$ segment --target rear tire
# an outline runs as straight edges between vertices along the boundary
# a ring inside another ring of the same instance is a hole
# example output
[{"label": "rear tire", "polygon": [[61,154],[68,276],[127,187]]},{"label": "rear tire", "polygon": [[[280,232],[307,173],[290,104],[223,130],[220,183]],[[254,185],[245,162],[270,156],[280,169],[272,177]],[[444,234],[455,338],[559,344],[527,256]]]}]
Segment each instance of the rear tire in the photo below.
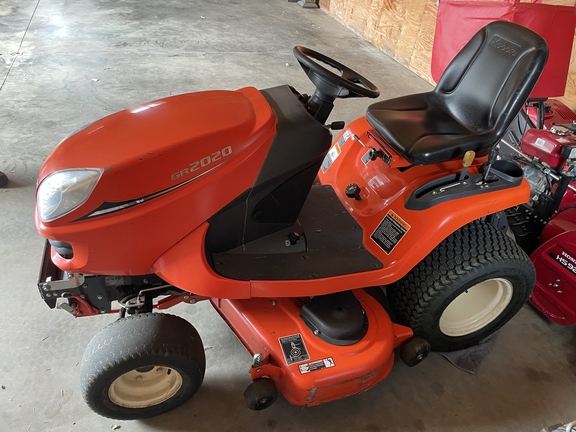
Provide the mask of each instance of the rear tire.
[{"label": "rear tire", "polygon": [[499,329],[517,313],[528,299],[535,281],[535,270],[527,255],[514,241],[490,225],[480,221],[474,221],[456,231],[443,241],[402,279],[386,288],[392,309],[401,323],[411,327],[415,335],[427,340],[434,351],[457,351],[476,344]]},{"label": "rear tire", "polygon": [[106,327],[93,337],[86,349],[82,360],[81,371],[81,390],[85,400],[92,410],[105,417],[122,420],[142,419],[162,414],[181,405],[195,394],[203,381],[205,370],[205,356],[203,346],[197,331],[190,323],[179,317],[166,314],[146,313],[122,318]]}]

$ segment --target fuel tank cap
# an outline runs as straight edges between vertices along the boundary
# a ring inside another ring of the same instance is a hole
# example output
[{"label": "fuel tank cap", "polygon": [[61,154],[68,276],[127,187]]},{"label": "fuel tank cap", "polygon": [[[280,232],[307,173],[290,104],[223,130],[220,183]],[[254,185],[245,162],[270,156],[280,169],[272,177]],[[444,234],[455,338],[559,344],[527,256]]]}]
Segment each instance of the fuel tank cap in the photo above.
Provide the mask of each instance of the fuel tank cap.
[{"label": "fuel tank cap", "polygon": [[560,136],[566,135],[570,133],[570,130],[564,126],[559,125],[555,125],[550,128],[550,132],[557,135],[562,135]]}]

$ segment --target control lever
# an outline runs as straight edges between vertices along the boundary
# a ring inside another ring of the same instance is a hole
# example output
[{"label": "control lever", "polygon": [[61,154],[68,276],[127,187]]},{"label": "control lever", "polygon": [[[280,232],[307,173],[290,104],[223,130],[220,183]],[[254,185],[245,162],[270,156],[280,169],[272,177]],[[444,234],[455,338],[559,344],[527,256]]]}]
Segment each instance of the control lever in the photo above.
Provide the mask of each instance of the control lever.
[{"label": "control lever", "polygon": [[345,122],[343,121],[336,121],[329,124],[325,125],[326,128],[334,130],[340,130],[344,129],[345,125]]},{"label": "control lever", "polygon": [[475,157],[475,152],[471,150],[466,152],[463,158],[462,163],[463,168],[459,176],[458,181],[460,182],[464,180],[466,176],[468,168],[472,163]]},{"label": "control lever", "polygon": [[390,160],[392,159],[381,150],[378,150],[372,147],[370,147],[363,143],[359,137],[355,134],[352,134],[352,138],[358,142],[365,148],[369,149],[369,157],[372,162],[378,158],[382,158],[381,159],[390,166]]},{"label": "control lever", "polygon": [[364,144],[356,134],[352,134],[352,138],[358,142],[365,148],[371,148]]},{"label": "control lever", "polygon": [[488,160],[486,163],[486,167],[483,175],[481,184],[483,185],[487,183],[488,176],[491,168],[494,162],[496,161],[498,153],[498,146],[493,146],[489,153]]}]

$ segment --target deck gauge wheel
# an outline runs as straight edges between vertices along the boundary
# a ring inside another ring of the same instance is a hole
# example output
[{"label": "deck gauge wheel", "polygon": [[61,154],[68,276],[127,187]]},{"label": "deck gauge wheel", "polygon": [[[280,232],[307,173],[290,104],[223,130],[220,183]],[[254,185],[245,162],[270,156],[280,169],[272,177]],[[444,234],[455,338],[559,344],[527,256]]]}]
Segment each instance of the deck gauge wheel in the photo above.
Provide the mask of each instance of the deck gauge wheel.
[{"label": "deck gauge wheel", "polygon": [[421,337],[415,337],[402,344],[399,354],[401,359],[407,366],[412,367],[417,365],[423,361],[427,357],[431,350],[430,343],[425,339]]},{"label": "deck gauge wheel", "polygon": [[258,378],[251,383],[246,389],[244,393],[245,401],[249,409],[256,411],[265,409],[271,406],[276,400],[278,396],[278,391],[273,381],[269,378]]}]

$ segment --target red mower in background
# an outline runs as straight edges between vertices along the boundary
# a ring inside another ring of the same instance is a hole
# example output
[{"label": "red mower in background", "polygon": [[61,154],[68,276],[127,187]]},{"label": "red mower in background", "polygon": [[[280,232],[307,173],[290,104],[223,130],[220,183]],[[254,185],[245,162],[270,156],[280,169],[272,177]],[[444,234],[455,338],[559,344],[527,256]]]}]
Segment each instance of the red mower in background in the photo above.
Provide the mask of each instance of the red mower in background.
[{"label": "red mower in background", "polygon": [[537,272],[536,284],[530,299],[531,303],[547,317],[559,325],[576,325],[576,183],[573,179],[576,175],[576,114],[558,100],[537,100],[527,104],[525,113],[521,114],[501,144],[503,154],[508,153],[520,164],[531,187],[531,198],[529,202],[506,211],[510,228],[516,240],[530,256]]},{"label": "red mower in background", "polygon": [[[203,381],[206,361],[202,341],[192,325],[180,317],[152,312],[183,302],[209,301],[253,356],[251,375],[253,381],[244,394],[248,407],[257,411],[273,404],[279,391],[293,405],[315,405],[365,391],[384,379],[393,367],[395,347],[408,365],[418,364],[430,350],[454,352],[476,344],[508,322],[527,301],[535,280],[534,268],[525,252],[500,229],[504,210],[529,201],[530,187],[517,163],[497,159],[496,146],[527,99],[545,65],[548,51],[545,41],[534,32],[512,23],[494,22],[478,32],[449,65],[434,91],[371,104],[365,115],[344,128],[343,122],[326,123],[336,98],[377,97],[380,92],[370,81],[338,62],[312,50],[297,46],[293,53],[316,88],[310,97],[286,85],[263,90],[212,91],[184,94],[139,105],[101,119],[70,136],[54,149],[41,169],[37,191],[36,227],[47,242],[38,285],[43,301],[77,317],[119,312],[120,318],[97,334],[87,346],[81,365],[82,394],[93,411],[112,418],[135,419],[157,415],[177,407],[194,395]],[[384,286],[397,323],[366,288]],[[333,143],[333,129],[345,129]],[[323,67],[324,63],[340,71],[341,76]]]},{"label": "red mower in background", "polygon": [[[432,76],[438,80],[449,62],[479,28],[492,21],[500,19],[526,26],[542,36],[549,45],[549,57],[546,67],[531,94],[525,110],[512,125],[501,145],[501,154],[509,156],[520,164],[531,187],[531,198],[529,202],[506,212],[511,230],[518,242],[530,256],[537,269],[537,282],[530,302],[553,321],[562,325],[576,325],[576,184],[573,180],[576,154],[576,114],[559,101],[547,98],[563,96],[565,92],[576,23],[576,7],[546,4],[539,0],[524,2],[516,0],[482,1],[454,0],[441,0],[439,4],[432,58]],[[504,220],[501,228],[506,229]]]}]

